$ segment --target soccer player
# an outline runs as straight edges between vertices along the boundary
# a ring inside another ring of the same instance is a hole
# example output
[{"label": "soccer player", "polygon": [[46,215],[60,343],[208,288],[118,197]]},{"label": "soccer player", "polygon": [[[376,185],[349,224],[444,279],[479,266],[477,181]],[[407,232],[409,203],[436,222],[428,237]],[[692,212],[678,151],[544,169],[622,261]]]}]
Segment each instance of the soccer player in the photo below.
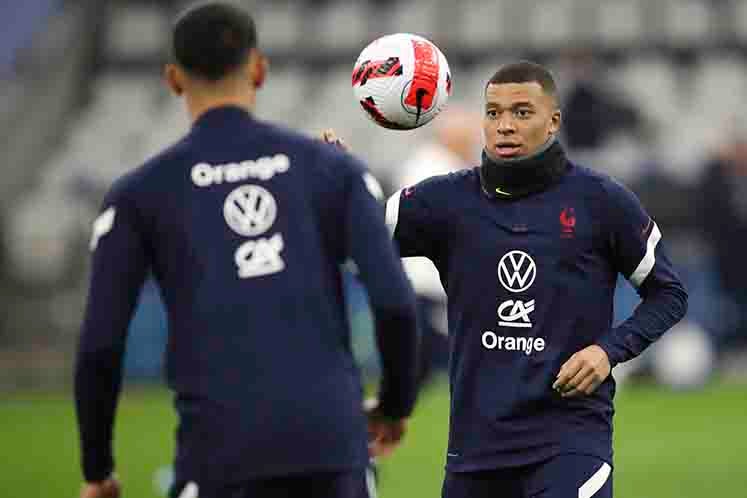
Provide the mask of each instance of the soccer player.
[{"label": "soccer player", "polygon": [[[415,300],[383,220],[383,209],[372,194],[381,193],[377,183],[358,161],[325,145],[253,118],[255,92],[265,78],[266,63],[256,46],[255,26],[249,14],[229,4],[209,3],[192,8],[179,17],[173,29],[173,60],[164,71],[172,91],[184,97],[193,125],[185,137],[115,183],[105,199],[92,233],[92,280],[75,369],[75,393],[85,481],[81,498],[117,497],[120,488],[113,474],[112,430],[120,384],[126,331],[142,282],[150,269],[156,277],[168,312],[167,376],[180,420],[176,438],[174,497],[357,497],[366,486],[364,470],[370,456],[390,452],[402,436],[415,398]],[[366,425],[359,374],[352,357],[339,268],[350,258],[356,264],[372,305],[384,372],[377,406]]]},{"label": "soccer player", "polygon": [[[569,161],[556,137],[562,121],[554,79],[544,67],[525,61],[502,66],[485,85],[483,127],[485,146],[479,167],[435,177],[400,190],[387,201],[386,218],[402,256],[426,256],[434,262],[448,296],[451,405],[449,442],[443,494],[444,498],[612,498],[612,424],[615,383],[610,368],[636,356],[685,315],[688,297],[664,250],[659,228],[630,191],[608,177]],[[612,327],[613,295],[618,274],[624,274],[643,299],[632,316],[618,327]]]}]

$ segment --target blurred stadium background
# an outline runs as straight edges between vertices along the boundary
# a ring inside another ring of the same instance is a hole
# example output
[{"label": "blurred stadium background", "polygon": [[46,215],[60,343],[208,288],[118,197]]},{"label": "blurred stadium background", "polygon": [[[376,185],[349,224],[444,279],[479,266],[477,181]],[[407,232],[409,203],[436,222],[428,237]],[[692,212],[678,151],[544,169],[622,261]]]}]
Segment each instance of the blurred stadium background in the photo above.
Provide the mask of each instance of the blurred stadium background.
[{"label": "blurred stadium background", "polygon": [[[524,57],[550,65],[561,87],[565,117],[564,141],[573,158],[612,174],[635,190],[656,218],[691,293],[689,317],[658,346],[629,368],[615,370],[624,385],[616,407],[617,496],[624,498],[747,496],[747,417],[747,267],[743,260],[747,237],[747,0],[370,0],[240,1],[252,9],[258,23],[261,46],[271,58],[271,74],[259,97],[258,115],[313,134],[334,126],[392,192],[407,160],[436,139],[437,122],[410,133],[381,130],[366,120],[351,94],[350,71],[359,51],[376,36],[396,32],[414,32],[433,40],[448,57],[454,81],[453,107],[480,111],[483,84],[502,62]],[[77,444],[70,389],[72,360],[86,293],[89,226],[111,181],[184,133],[189,123],[180,102],[168,94],[160,79],[171,18],[187,2],[103,0],[0,0],[0,269],[0,443],[9,460],[0,471],[2,496],[70,497],[76,494],[79,478]],[[117,455],[127,496],[159,497],[171,459],[174,417],[161,382],[162,354],[167,325],[155,285],[148,283],[143,290],[128,344],[126,393],[118,420]],[[382,497],[438,496],[444,453],[449,392],[438,375],[425,391],[405,447],[382,468]],[[356,349],[368,380],[375,378],[376,366],[365,296],[352,279],[347,287]],[[616,304],[616,319],[623,319],[636,304],[636,295],[622,282]]]}]

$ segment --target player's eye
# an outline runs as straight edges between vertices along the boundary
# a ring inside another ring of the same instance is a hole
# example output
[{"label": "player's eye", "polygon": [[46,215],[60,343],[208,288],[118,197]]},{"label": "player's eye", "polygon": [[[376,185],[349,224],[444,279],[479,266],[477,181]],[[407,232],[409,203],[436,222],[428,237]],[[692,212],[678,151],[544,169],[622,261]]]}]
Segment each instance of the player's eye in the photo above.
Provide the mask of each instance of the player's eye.
[{"label": "player's eye", "polygon": [[528,109],[524,108],[525,109],[518,109],[515,111],[515,115],[520,118],[524,119],[528,118],[532,115],[532,111]]},{"label": "player's eye", "polygon": [[486,111],[486,116],[491,119],[495,119],[497,116],[497,111],[494,109],[490,109]]}]

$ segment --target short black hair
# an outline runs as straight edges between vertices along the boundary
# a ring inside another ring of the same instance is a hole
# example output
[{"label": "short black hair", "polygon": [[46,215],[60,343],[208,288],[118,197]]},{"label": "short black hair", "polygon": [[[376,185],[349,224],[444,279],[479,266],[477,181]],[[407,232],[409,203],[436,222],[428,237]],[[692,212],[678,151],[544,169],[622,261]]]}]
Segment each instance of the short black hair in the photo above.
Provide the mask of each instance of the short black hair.
[{"label": "short black hair", "polygon": [[541,86],[544,92],[557,100],[557,89],[554,78],[548,69],[541,65],[530,61],[524,60],[507,64],[499,68],[485,85],[485,92],[489,84],[519,83],[536,82]]},{"label": "short black hair", "polygon": [[223,2],[207,2],[190,7],[177,17],[172,34],[172,54],[174,61],[192,75],[214,82],[226,77],[243,64],[251,50],[256,47],[257,37],[255,24],[250,14],[238,6]]}]

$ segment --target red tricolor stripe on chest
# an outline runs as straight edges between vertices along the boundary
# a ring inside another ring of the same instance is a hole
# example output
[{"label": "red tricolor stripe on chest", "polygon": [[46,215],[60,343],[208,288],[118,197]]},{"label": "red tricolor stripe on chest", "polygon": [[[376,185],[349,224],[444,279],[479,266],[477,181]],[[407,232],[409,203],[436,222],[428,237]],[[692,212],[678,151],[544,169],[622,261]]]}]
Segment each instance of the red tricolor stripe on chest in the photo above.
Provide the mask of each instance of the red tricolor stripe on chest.
[{"label": "red tricolor stripe on chest", "polygon": [[420,104],[420,109],[424,111],[430,109],[436,96],[439,73],[439,59],[438,54],[434,46],[428,42],[412,40],[415,60],[413,79],[409,92],[405,100],[405,104],[416,107]]}]

